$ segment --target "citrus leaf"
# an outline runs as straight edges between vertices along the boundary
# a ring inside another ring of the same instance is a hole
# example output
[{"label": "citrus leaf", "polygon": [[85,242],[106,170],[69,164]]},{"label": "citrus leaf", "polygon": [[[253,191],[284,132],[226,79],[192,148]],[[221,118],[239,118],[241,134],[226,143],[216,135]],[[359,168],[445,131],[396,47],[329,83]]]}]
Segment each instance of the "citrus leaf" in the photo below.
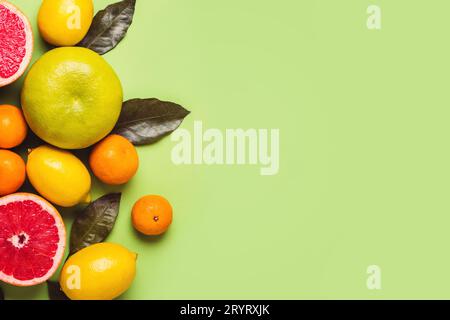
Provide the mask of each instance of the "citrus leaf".
[{"label": "citrus leaf", "polygon": [[120,41],[124,38],[132,22],[135,10],[136,0],[125,0],[108,6],[103,10],[99,11],[95,16],[88,32],[82,41],[77,45],[83,47],[88,48],[102,55],[115,48]]},{"label": "citrus leaf", "polygon": [[81,213],[76,218],[72,226],[70,238],[70,255],[71,255],[84,248],[97,243],[103,242],[111,232],[113,228],[119,212],[121,193],[107,194],[93,202]]},{"label": "citrus leaf", "polygon": [[51,281],[47,281],[47,287],[48,295],[50,300],[70,300],[65,294],[62,290],[59,283],[57,282]]},{"label": "citrus leaf", "polygon": [[151,99],[134,99],[124,102],[119,120],[113,132],[126,138],[135,145],[144,145],[154,143],[176,130],[181,124],[183,120],[190,112],[179,105],[171,102],[161,101],[152,97]]},{"label": "citrus leaf", "polygon": [[0,300],[5,300],[5,297],[2,289],[0,286]]}]

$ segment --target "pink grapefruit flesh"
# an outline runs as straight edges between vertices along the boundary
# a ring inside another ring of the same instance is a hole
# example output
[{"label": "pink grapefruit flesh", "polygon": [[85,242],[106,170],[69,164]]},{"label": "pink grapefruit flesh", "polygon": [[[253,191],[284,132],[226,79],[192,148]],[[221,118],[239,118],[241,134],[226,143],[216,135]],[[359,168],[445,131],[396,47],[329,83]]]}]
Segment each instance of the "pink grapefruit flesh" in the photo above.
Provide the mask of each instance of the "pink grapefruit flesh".
[{"label": "pink grapefruit flesh", "polygon": [[64,223],[57,210],[43,198],[32,194],[19,193],[0,198],[0,280],[16,286],[32,286],[45,282],[55,273],[61,262],[64,253],[66,238]]},{"label": "pink grapefruit flesh", "polygon": [[0,0],[0,88],[9,84],[15,81],[23,74],[31,60],[33,48],[33,36],[31,27],[29,21],[25,15],[13,5],[3,0]]}]

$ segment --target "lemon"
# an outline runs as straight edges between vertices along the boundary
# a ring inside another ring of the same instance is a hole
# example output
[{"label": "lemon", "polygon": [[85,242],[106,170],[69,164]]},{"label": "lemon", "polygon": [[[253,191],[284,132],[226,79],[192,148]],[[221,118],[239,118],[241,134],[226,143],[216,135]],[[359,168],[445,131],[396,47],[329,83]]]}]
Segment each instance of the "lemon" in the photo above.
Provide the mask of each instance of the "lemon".
[{"label": "lemon", "polygon": [[51,50],[45,54],[35,63],[26,77],[22,91],[22,106],[25,117],[30,127],[35,134],[48,143],[63,149],[80,149],[89,147],[102,139],[112,131],[119,117],[122,105],[123,95],[121,83],[115,72],[101,56],[89,49],[77,47],[65,47]]},{"label": "lemon", "polygon": [[31,183],[38,192],[52,203],[64,207],[71,207],[83,202],[89,202],[89,194],[91,186],[91,177],[86,167],[79,159],[69,152],[49,146],[41,146],[31,151],[29,155],[26,167],[28,177]]},{"label": "lemon", "polygon": [[41,5],[38,16],[38,25],[40,33],[45,41],[55,46],[73,46],[80,42],[88,32],[93,19],[94,8],[92,0],[44,0]]},{"label": "lemon", "polygon": [[131,285],[135,277],[136,271],[136,263],[137,255],[120,245],[109,243],[100,243],[85,248],[76,253],[67,260],[61,272],[60,284],[63,291],[71,300],[111,300],[116,298],[126,291]]}]

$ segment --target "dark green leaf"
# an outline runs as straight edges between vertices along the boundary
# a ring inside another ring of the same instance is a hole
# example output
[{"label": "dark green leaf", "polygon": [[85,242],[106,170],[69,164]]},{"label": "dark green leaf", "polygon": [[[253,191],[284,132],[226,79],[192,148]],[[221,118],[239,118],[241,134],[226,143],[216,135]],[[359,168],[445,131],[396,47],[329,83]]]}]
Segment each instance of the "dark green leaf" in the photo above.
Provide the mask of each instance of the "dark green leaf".
[{"label": "dark green leaf", "polygon": [[108,6],[103,10],[99,11],[95,16],[88,32],[84,39],[77,45],[88,48],[102,55],[115,48],[120,41],[124,38],[132,22],[135,10],[136,0],[125,0]]},{"label": "dark green leaf", "polygon": [[121,194],[118,193],[106,195],[93,202],[81,213],[77,217],[74,222],[71,230],[70,243],[70,253],[71,255],[84,248],[94,244],[102,242],[105,240],[112,230],[119,212]]},{"label": "dark green leaf", "polygon": [[4,294],[2,289],[0,286],[0,300],[5,300]]},{"label": "dark green leaf", "polygon": [[183,120],[190,112],[179,105],[171,102],[165,102],[154,98],[150,99],[135,99],[124,102],[121,114],[114,132],[126,138],[136,145],[143,145],[155,143],[178,128],[181,124]]},{"label": "dark green leaf", "polygon": [[51,281],[47,281],[47,285],[48,295],[50,300],[69,300],[69,299],[64,293],[61,288],[59,283],[57,282]]}]

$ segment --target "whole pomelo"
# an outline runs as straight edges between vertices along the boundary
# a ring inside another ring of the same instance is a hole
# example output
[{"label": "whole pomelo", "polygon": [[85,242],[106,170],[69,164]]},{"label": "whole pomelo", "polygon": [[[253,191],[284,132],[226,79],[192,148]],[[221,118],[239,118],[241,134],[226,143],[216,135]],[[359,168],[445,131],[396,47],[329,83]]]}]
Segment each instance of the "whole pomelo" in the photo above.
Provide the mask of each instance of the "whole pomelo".
[{"label": "whole pomelo", "polygon": [[119,117],[123,99],[123,93],[120,81],[113,69],[100,55],[86,48],[74,47],[66,47],[54,49],[46,53],[34,64],[26,77],[22,91],[22,106],[25,117],[32,131],[43,140],[55,146],[65,149],[81,149],[91,146],[105,137],[114,127]]}]

